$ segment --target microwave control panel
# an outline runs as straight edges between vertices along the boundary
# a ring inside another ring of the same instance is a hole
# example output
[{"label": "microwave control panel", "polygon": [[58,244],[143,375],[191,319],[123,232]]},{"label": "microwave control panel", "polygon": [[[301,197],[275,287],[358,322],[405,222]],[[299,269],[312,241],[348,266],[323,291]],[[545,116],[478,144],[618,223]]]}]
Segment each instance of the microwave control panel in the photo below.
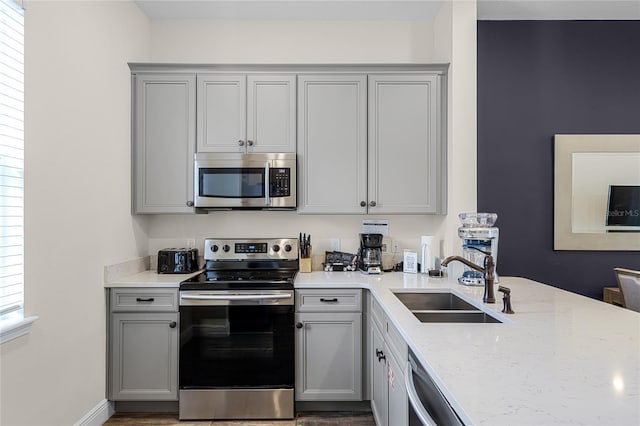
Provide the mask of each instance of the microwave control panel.
[{"label": "microwave control panel", "polygon": [[286,197],[290,196],[290,192],[291,184],[290,186],[291,177],[290,168],[271,168],[269,177],[270,181],[270,197]]}]

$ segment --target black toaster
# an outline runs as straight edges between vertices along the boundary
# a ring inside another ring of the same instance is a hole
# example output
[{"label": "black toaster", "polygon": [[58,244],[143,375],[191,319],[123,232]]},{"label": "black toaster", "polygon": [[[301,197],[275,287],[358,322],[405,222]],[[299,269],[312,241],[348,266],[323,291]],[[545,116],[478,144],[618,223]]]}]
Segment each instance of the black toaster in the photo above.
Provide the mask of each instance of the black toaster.
[{"label": "black toaster", "polygon": [[160,250],[158,253],[157,268],[157,274],[176,274],[197,272],[198,268],[198,249],[192,248],[167,248]]}]

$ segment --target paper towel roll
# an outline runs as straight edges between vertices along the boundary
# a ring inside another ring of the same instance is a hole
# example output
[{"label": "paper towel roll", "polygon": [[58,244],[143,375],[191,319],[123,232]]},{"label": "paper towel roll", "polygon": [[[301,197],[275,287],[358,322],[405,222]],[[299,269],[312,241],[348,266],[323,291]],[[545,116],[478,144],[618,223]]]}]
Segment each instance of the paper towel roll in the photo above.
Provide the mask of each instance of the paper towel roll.
[{"label": "paper towel roll", "polygon": [[421,273],[428,273],[429,270],[436,269],[435,264],[435,258],[440,257],[439,248],[439,241],[433,236],[421,236]]}]

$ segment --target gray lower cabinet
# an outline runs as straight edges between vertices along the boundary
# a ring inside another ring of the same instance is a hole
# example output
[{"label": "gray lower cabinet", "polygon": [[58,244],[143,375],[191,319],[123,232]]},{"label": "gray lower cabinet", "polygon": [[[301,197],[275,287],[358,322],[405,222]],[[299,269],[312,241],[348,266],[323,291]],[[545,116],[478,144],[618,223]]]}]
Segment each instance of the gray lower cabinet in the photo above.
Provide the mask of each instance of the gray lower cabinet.
[{"label": "gray lower cabinet", "polygon": [[174,401],[178,399],[178,375],[179,315],[177,311],[177,290],[169,289],[111,289],[109,329],[109,399],[116,401]]},{"label": "gray lower cabinet", "polygon": [[362,401],[362,321],[361,290],[347,290],[296,290],[296,301],[296,401]]},{"label": "gray lower cabinet", "polygon": [[371,336],[369,354],[371,365],[370,373],[371,393],[371,402],[372,410],[377,426],[395,426],[408,424],[408,400],[404,382],[404,368],[408,359],[408,347],[395,327],[388,319],[375,300],[371,297],[369,331]]},{"label": "gray lower cabinet", "polygon": [[384,426],[388,425],[388,399],[386,359],[383,335],[378,326],[374,324],[370,327],[371,339],[371,349],[370,354],[372,355],[370,360],[371,366],[371,378],[370,382],[371,388],[371,404],[372,410],[377,426]]}]

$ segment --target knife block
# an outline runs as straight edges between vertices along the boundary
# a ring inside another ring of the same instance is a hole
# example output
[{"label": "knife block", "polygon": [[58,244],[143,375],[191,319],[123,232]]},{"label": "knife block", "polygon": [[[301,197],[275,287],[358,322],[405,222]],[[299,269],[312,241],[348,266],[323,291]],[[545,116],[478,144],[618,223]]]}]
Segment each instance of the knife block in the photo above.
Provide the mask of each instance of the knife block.
[{"label": "knife block", "polygon": [[299,260],[299,272],[308,273],[312,271],[312,247],[309,247],[309,257],[307,258],[302,258],[302,256]]}]

